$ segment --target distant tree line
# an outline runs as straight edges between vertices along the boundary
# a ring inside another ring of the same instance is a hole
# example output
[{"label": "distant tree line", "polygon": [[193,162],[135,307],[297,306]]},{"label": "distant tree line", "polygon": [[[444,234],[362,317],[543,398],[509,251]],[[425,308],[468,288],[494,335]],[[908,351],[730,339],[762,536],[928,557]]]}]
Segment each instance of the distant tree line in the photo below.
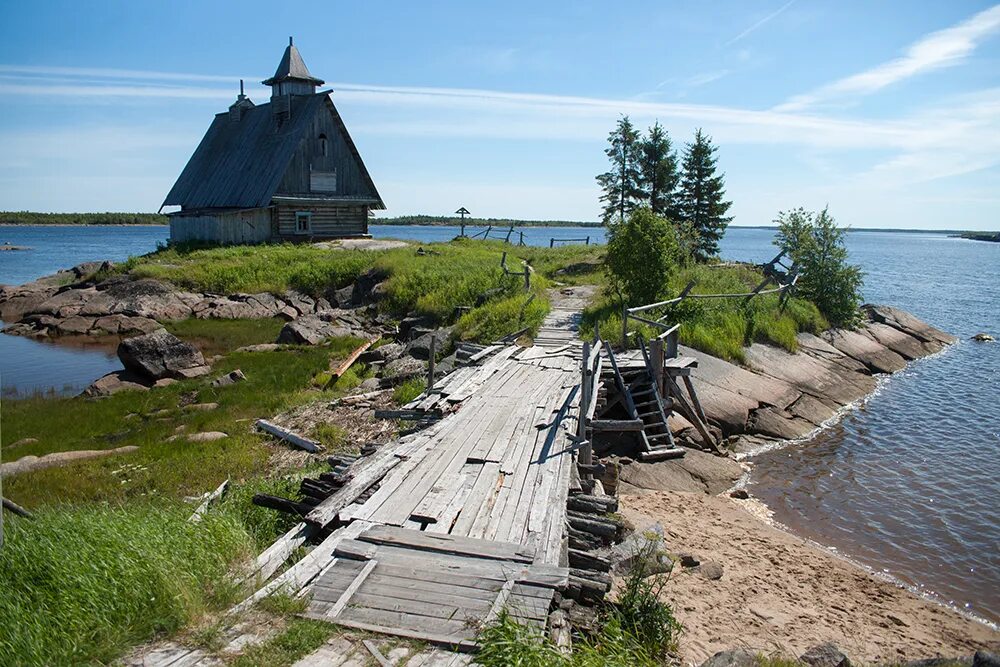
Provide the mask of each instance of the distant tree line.
[{"label": "distant tree line", "polygon": [[[590,222],[551,220],[527,220],[500,218],[476,218],[468,217],[465,221],[466,226],[483,226],[508,227],[512,224],[516,227],[524,226],[543,227],[599,227],[603,224],[599,222]],[[371,224],[398,225],[450,226],[459,224],[460,218],[453,216],[405,215],[396,217],[376,218],[371,219]]]},{"label": "distant tree line", "polygon": [[657,122],[644,135],[634,127],[628,116],[623,116],[608,137],[609,146],[605,151],[611,164],[610,170],[596,177],[602,189],[603,222],[610,227],[625,222],[634,210],[647,207],[654,215],[668,220],[674,228],[680,254],[702,262],[719,255],[719,242],[732,218],[726,215],[731,205],[725,198],[724,175],[717,173],[717,149],[708,136],[698,129],[692,142],[686,144],[679,156],[667,131]]},{"label": "distant tree line", "polygon": [[167,215],[148,213],[125,213],[115,212],[93,213],[43,213],[24,211],[2,211],[0,215],[0,224],[31,225],[52,225],[56,224],[69,225],[164,225],[168,223]]}]

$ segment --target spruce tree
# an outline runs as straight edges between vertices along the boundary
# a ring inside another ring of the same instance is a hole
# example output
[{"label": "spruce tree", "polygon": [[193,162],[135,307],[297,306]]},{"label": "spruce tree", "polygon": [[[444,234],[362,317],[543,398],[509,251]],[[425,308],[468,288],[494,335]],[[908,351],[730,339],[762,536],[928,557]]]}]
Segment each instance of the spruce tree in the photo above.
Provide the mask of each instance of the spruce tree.
[{"label": "spruce tree", "polygon": [[686,145],[683,158],[682,177],[680,188],[680,206],[681,220],[689,224],[699,237],[694,257],[700,262],[719,255],[719,242],[732,218],[725,216],[732,203],[724,200],[724,174],[716,174],[716,147],[712,145],[711,138],[704,134],[699,127],[693,142]]},{"label": "spruce tree", "polygon": [[657,121],[649,129],[645,138],[640,143],[639,162],[640,184],[645,202],[654,214],[674,221],[678,219],[676,192],[679,177],[676,152],[672,150],[672,144],[668,134]]},{"label": "spruce tree", "polygon": [[637,207],[641,199],[640,178],[638,169],[640,136],[627,116],[622,116],[608,138],[609,146],[605,151],[611,163],[611,170],[596,177],[602,189],[600,200],[603,204],[603,220],[605,224],[624,221],[628,214]]}]

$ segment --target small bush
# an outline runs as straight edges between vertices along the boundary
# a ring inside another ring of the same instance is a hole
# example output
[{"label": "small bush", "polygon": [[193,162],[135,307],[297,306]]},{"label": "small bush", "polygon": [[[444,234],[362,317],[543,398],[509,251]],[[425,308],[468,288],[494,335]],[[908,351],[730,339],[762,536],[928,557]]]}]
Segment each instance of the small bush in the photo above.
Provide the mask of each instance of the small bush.
[{"label": "small bush", "polygon": [[647,208],[635,210],[625,221],[611,225],[609,231],[606,264],[610,286],[632,307],[653,302],[660,296],[677,267],[679,251],[675,231],[669,221],[654,214]]},{"label": "small bush", "polygon": [[776,220],[779,228],[775,244],[785,251],[801,269],[802,275],[797,284],[797,292],[803,297],[812,301],[833,325],[843,327],[854,326],[858,320],[863,280],[861,268],[847,263],[847,251],[843,241],[847,230],[838,226],[826,207],[817,214],[799,208],[780,212]]}]

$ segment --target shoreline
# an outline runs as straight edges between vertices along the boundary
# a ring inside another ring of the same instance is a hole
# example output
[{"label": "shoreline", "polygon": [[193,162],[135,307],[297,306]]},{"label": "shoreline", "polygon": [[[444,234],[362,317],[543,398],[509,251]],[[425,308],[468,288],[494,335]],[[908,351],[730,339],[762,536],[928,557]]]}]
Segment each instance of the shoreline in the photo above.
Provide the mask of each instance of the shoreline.
[{"label": "shoreline", "polygon": [[692,569],[675,567],[662,594],[686,629],[680,641],[680,653],[685,663],[699,663],[719,651],[739,647],[775,656],[796,657],[815,644],[832,641],[855,662],[897,662],[934,656],[950,658],[970,655],[978,648],[1000,645],[1000,634],[994,624],[916,593],[891,578],[811,540],[796,535],[777,522],[766,520],[750,508],[756,502],[685,492],[657,491],[622,496],[622,514],[640,530],[655,522],[664,527],[665,544],[672,553],[685,552],[704,562],[716,562],[724,568],[722,578],[710,581]]}]

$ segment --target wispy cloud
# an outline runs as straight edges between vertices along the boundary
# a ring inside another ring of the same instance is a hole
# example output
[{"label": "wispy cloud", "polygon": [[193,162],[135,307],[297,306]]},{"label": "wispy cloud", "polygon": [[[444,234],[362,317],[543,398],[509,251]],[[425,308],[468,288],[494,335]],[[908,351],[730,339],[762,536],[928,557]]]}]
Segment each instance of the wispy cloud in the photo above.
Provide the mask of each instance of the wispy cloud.
[{"label": "wispy cloud", "polygon": [[952,27],[932,33],[909,46],[902,56],[860,73],[844,78],[805,94],[796,96],[776,107],[776,111],[797,111],[825,102],[873,93],[893,84],[926,72],[959,64],[972,54],[980,43],[1000,30],[1000,5],[995,5]]},{"label": "wispy cloud", "polygon": [[784,12],[794,4],[798,0],[789,0],[773,12],[758,20],[740,33],[725,43],[724,46],[729,46],[742,40]]}]

